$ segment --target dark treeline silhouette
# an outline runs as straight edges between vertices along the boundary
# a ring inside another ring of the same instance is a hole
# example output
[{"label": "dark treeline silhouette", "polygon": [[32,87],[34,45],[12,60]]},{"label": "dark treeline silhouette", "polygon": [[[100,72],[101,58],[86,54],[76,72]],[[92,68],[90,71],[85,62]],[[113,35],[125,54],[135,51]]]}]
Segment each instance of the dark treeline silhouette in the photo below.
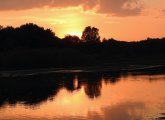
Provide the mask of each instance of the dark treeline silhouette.
[{"label": "dark treeline silhouette", "polygon": [[77,67],[88,66],[111,65],[134,64],[165,64],[165,53],[164,55],[165,47],[165,38],[148,38],[144,40],[136,42],[132,42],[118,41],[112,38],[110,39],[106,39],[100,40],[99,29],[89,26],[85,28],[82,34],[82,38],[75,36],[67,35],[62,39],[56,36],[52,30],[48,29],[44,29],[44,28],[32,23],[29,23],[16,28],[10,26],[6,27],[0,26],[0,70],[23,69],[44,68],[57,67],[55,68],[62,67]]}]

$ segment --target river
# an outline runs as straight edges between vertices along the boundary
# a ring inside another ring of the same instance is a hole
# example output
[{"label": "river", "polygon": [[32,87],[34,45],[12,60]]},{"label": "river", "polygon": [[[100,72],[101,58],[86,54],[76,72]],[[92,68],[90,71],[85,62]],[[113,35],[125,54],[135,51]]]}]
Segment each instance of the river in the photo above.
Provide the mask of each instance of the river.
[{"label": "river", "polygon": [[102,74],[86,73],[84,74],[71,74],[34,76],[25,77],[9,78],[0,78],[0,120],[161,120],[165,119],[165,74],[135,73],[114,73]]}]

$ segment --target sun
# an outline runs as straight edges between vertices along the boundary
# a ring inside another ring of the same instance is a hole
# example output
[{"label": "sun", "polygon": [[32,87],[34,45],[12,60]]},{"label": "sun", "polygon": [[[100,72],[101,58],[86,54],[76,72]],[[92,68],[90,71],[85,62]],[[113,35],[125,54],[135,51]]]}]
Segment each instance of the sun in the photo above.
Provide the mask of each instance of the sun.
[{"label": "sun", "polygon": [[69,35],[81,37],[82,36],[82,32],[76,31],[72,31],[68,33]]}]

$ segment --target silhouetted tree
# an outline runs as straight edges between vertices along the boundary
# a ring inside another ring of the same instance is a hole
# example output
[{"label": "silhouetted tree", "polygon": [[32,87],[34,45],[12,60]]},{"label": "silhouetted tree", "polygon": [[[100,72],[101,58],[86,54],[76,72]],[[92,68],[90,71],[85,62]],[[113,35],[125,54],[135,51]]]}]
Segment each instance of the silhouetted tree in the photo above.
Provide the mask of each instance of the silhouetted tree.
[{"label": "silhouetted tree", "polygon": [[38,25],[31,23],[26,24],[19,27],[21,28],[17,28],[17,31],[19,38],[18,38],[22,44],[24,47],[24,45],[30,47],[42,47],[46,46],[44,47],[53,46],[51,45],[55,43],[53,43],[56,39],[54,31],[53,33],[52,30],[48,29],[45,30],[43,27],[39,27]]},{"label": "silhouetted tree", "polygon": [[4,27],[0,25],[0,30]]},{"label": "silhouetted tree", "polygon": [[66,42],[73,43],[79,43],[80,42],[80,38],[78,36],[72,35],[67,35],[62,39]]},{"label": "silhouetted tree", "polygon": [[82,34],[82,40],[86,42],[100,42],[99,29],[94,27],[89,26],[85,28]]},{"label": "silhouetted tree", "polygon": [[50,29],[44,29],[43,27],[39,27],[38,25],[32,23],[28,23],[28,24],[21,25],[20,27],[14,28],[10,26],[3,28],[0,29],[0,48],[5,50],[9,49],[8,50],[12,48],[13,49],[18,48],[22,48],[43,47],[50,47],[55,46],[55,43],[56,45],[58,41],[59,43],[59,38],[55,36],[55,33]]},{"label": "silhouetted tree", "polygon": [[7,27],[0,29],[0,48],[4,48],[5,50],[9,48],[13,48],[15,45],[16,41],[12,39],[15,37],[14,30],[15,29],[11,26],[7,26]]}]

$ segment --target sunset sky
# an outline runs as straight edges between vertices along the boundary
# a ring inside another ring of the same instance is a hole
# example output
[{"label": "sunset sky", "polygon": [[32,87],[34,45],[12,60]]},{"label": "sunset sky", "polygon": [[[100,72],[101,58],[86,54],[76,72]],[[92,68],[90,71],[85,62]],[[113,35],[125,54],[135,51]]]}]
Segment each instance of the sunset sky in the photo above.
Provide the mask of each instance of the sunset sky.
[{"label": "sunset sky", "polygon": [[136,40],[140,40],[144,39],[148,37],[165,37],[165,0],[0,0],[0,25],[6,26],[8,25],[16,27],[26,23],[33,23],[37,24],[46,28],[51,28],[56,34],[58,36],[62,38],[67,34],[69,34],[81,36],[81,33],[86,26],[94,26],[100,29],[100,36],[103,38],[114,38],[120,40],[125,40],[129,41]]}]

